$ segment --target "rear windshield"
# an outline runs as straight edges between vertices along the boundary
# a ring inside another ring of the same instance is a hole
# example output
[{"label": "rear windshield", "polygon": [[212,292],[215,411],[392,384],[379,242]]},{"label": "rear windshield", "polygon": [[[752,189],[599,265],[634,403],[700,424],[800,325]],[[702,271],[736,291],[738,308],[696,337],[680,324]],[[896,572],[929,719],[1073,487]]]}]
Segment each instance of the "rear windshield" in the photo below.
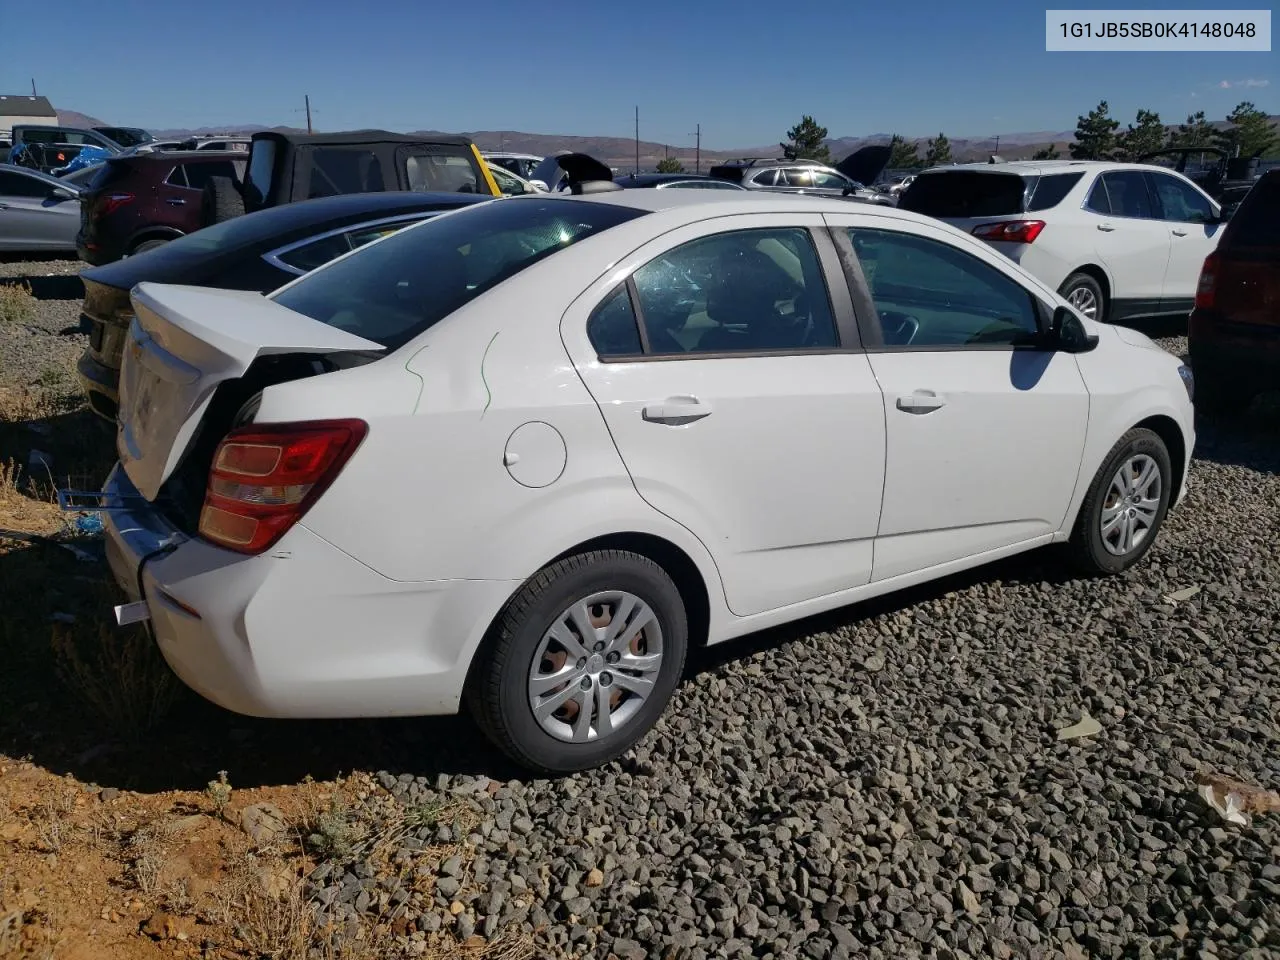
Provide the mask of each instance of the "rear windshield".
[{"label": "rear windshield", "polygon": [[97,172],[87,185],[87,189],[100,190],[127,179],[131,173],[131,168],[127,163],[108,160],[99,167]]},{"label": "rear windshield", "polygon": [[1268,176],[1259,180],[1251,189],[1232,218],[1231,227],[1231,243],[1235,245],[1280,247],[1280,178]]},{"label": "rear windshield", "polygon": [[319,321],[395,349],[508,278],[571,245],[643,214],[640,210],[609,204],[529,197],[482,204],[408,228],[318,269],[272,296],[281,305]]},{"label": "rear windshield", "polygon": [[744,168],[737,166],[715,166],[710,169],[708,176],[737,183],[742,181],[744,174]]},{"label": "rear windshield", "polygon": [[1021,214],[1024,210],[1024,193],[1027,183],[1017,174],[968,171],[949,171],[919,175],[903,193],[898,204],[900,208],[938,218],[964,218]]}]

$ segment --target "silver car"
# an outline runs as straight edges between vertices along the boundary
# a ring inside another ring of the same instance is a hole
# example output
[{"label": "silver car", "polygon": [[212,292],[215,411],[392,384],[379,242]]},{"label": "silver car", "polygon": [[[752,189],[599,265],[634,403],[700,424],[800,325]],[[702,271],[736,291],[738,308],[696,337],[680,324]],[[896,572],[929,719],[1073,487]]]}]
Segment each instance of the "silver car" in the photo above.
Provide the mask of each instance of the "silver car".
[{"label": "silver car", "polygon": [[76,251],[76,237],[80,224],[80,186],[30,169],[8,164],[0,164],[0,251]]},{"label": "silver car", "polygon": [[891,153],[890,148],[883,145],[867,145],[833,166],[810,160],[783,158],[745,158],[725,161],[712,167],[708,173],[711,177],[739,184],[746,189],[840,197],[877,204],[892,204],[891,200],[878,191],[865,185],[876,180],[887,162]]}]

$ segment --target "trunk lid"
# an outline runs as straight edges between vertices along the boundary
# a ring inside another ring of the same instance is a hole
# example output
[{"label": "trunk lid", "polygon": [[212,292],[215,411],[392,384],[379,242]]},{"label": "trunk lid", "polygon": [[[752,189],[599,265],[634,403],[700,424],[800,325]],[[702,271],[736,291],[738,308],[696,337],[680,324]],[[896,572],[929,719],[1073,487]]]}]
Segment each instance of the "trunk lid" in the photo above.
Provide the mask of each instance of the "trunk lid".
[{"label": "trunk lid", "polygon": [[1257,183],[1230,221],[1217,250],[1218,260],[1215,307],[1225,319],[1232,323],[1256,327],[1280,327],[1280,174],[1269,174]]},{"label": "trunk lid", "polygon": [[834,165],[834,169],[867,187],[875,183],[887,165],[892,153],[892,148],[887,145],[867,145],[855,151]]},{"label": "trunk lid", "polygon": [[130,294],[135,313],[125,342],[121,368],[117,453],[131,482],[146,499],[152,501],[183,458],[219,384],[241,377],[257,358],[270,355],[384,351],[384,346],[291,311],[256,293],[141,282]]}]

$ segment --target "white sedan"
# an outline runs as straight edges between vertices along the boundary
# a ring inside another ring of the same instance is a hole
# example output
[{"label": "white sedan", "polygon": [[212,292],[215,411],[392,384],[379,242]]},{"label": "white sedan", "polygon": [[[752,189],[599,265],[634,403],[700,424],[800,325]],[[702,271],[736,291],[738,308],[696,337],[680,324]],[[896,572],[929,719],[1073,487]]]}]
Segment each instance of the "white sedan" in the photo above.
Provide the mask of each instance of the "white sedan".
[{"label": "white sedan", "polygon": [[188,686],[234,712],[271,717],[362,717],[456,713],[464,701],[495,742],[526,767],[551,773],[589,768],[621,755],[653,725],[678,684],[689,645],[718,642],[1059,541],[1088,572],[1118,574],[1143,557],[1182,490],[1194,441],[1191,372],[1141,334],[1082,319],[1052,290],[982,242],[925,216],[835,200],[711,191],[607,190],[579,195],[537,195],[463,209],[405,229],[336,260],[268,295],[141,283],[123,365],[117,465],[103,490],[109,563],[133,602],[117,609],[122,620],[149,619],[161,652]]}]

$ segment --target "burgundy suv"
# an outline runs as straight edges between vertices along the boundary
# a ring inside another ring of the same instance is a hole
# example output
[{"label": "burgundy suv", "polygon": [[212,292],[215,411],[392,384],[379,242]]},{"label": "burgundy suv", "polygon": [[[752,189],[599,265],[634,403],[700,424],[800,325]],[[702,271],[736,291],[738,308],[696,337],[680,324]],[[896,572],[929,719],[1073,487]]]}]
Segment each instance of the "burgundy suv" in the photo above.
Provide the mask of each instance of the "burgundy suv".
[{"label": "burgundy suv", "polygon": [[1209,413],[1230,414],[1245,410],[1257,394],[1280,388],[1280,170],[1272,170],[1256,181],[1226,225],[1217,247],[1205,260],[1188,329],[1190,361],[1195,378],[1195,405]]},{"label": "burgundy suv", "polygon": [[106,161],[81,195],[81,227],[76,239],[79,259],[97,266],[159,246],[202,227],[202,198],[205,185],[211,177],[230,177],[238,180],[243,176],[247,158],[244,152],[207,150],[203,151],[167,151],[115,157]]}]

